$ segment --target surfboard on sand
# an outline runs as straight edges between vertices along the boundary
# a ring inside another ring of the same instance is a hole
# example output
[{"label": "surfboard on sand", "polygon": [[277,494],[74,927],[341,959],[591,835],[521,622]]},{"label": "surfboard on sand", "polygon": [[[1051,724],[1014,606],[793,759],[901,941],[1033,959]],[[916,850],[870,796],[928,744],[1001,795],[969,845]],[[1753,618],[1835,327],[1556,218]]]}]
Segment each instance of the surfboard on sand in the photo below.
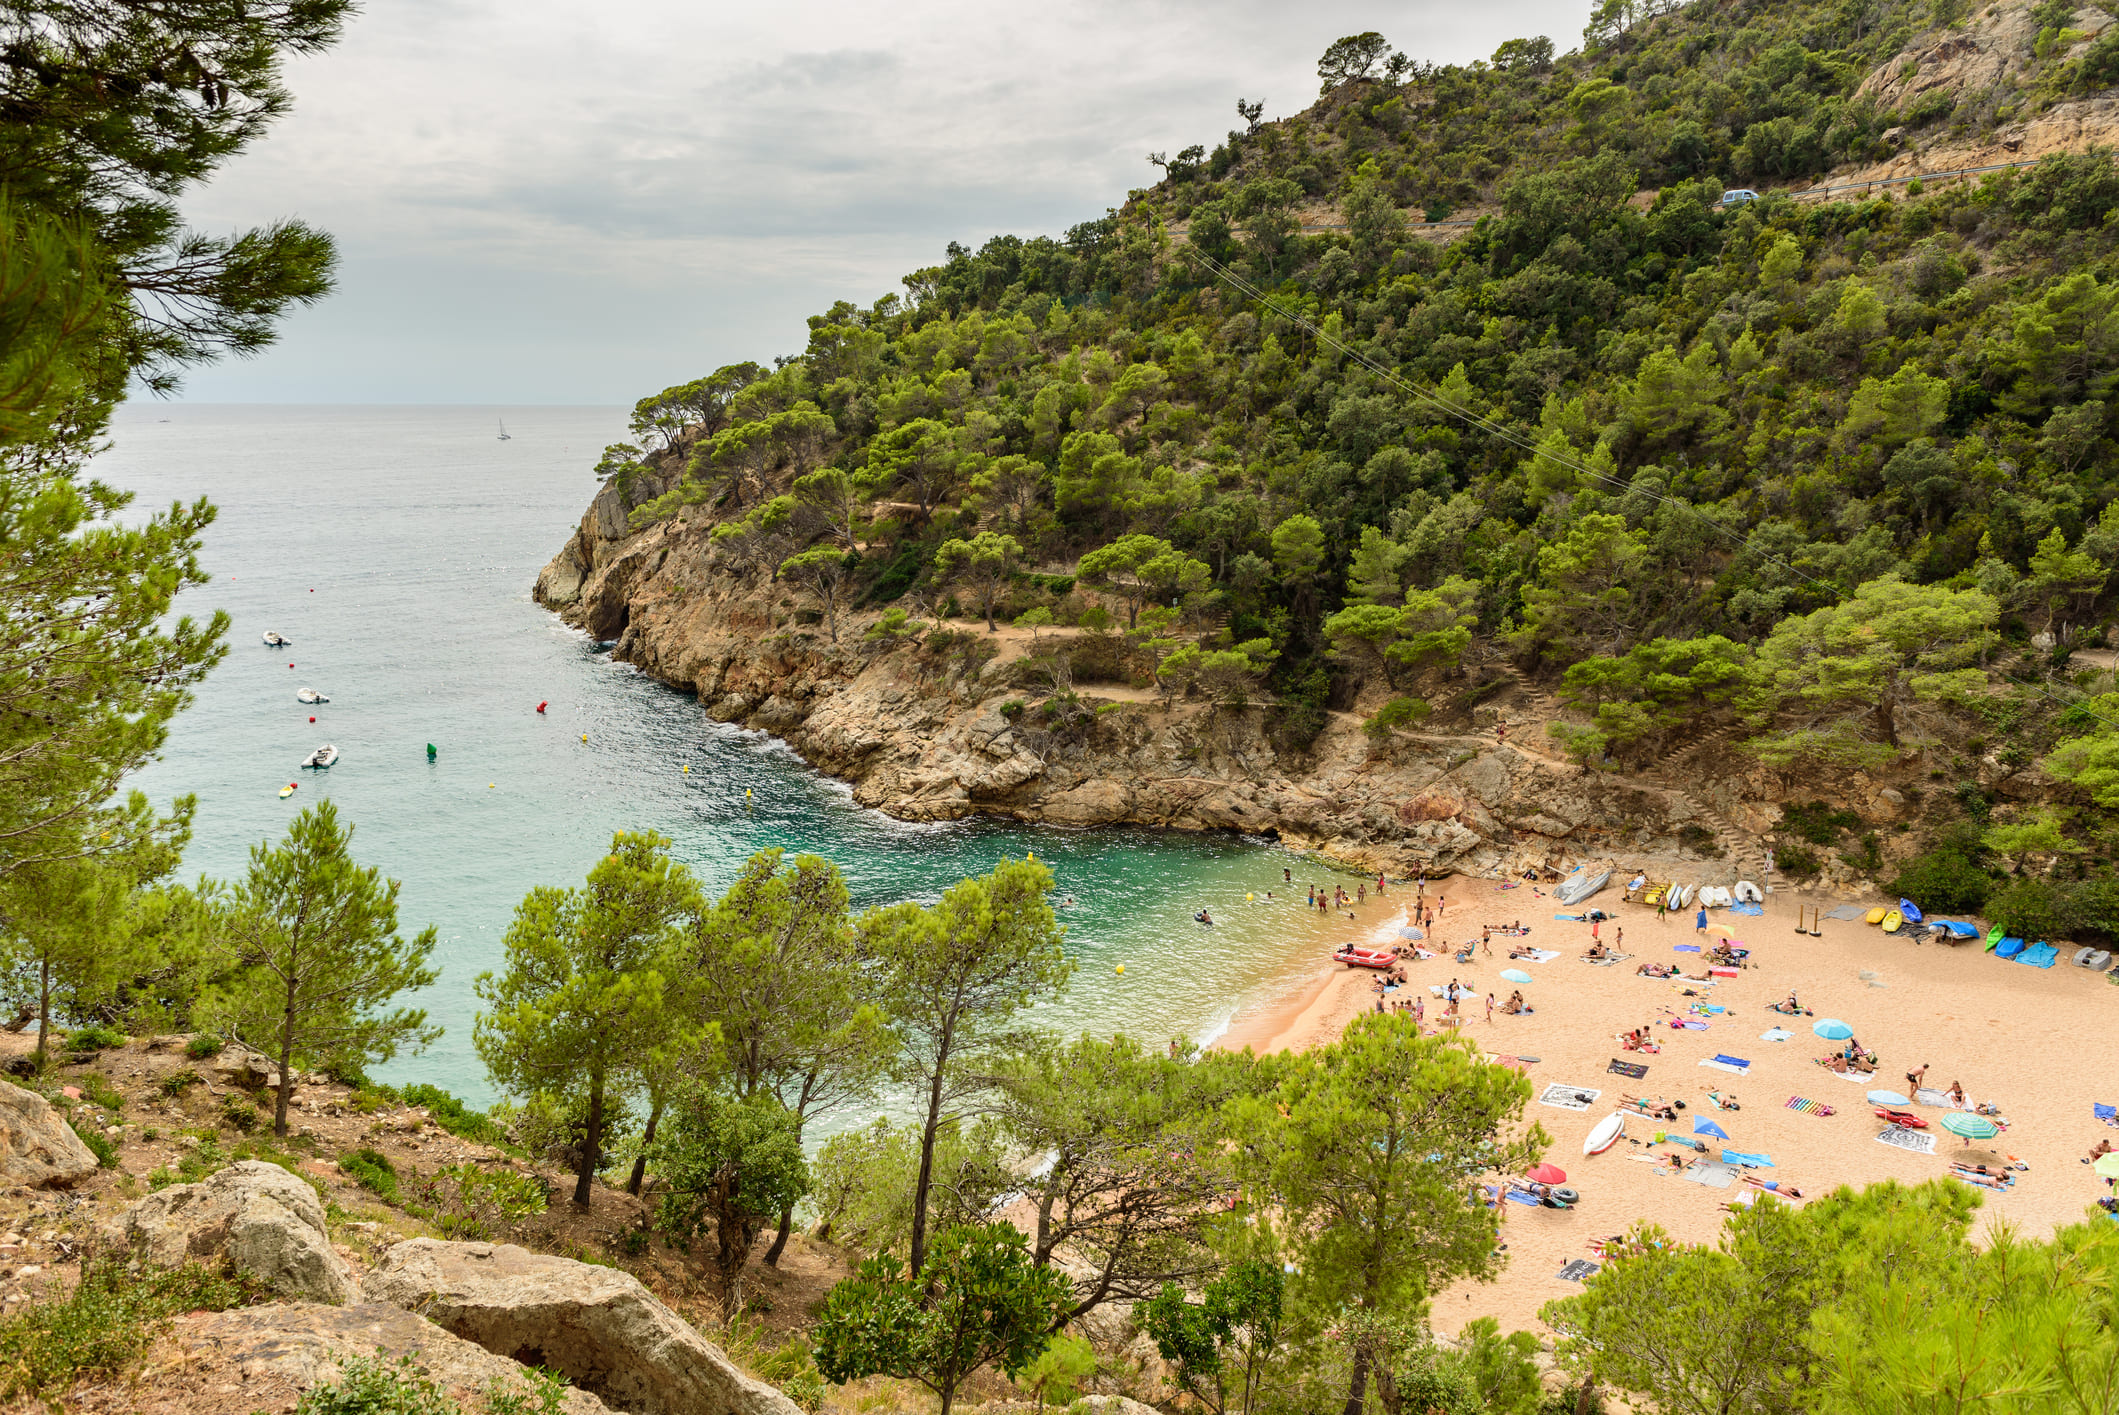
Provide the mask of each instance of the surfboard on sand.
[{"label": "surfboard on sand", "polygon": [[1615,1111],[1597,1124],[1589,1133],[1583,1144],[1584,1156],[1599,1154],[1612,1147],[1624,1133],[1624,1114]]}]

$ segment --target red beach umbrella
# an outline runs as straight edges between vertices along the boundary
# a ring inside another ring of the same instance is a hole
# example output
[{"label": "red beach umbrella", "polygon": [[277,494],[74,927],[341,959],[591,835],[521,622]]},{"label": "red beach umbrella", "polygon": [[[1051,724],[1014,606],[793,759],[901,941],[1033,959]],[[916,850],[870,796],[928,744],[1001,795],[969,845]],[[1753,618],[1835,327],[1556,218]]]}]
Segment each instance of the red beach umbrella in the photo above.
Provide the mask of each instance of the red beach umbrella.
[{"label": "red beach umbrella", "polygon": [[1530,1168],[1526,1173],[1526,1177],[1533,1182],[1541,1184],[1555,1185],[1564,1183],[1568,1179],[1565,1171],[1550,1163],[1540,1163]]}]

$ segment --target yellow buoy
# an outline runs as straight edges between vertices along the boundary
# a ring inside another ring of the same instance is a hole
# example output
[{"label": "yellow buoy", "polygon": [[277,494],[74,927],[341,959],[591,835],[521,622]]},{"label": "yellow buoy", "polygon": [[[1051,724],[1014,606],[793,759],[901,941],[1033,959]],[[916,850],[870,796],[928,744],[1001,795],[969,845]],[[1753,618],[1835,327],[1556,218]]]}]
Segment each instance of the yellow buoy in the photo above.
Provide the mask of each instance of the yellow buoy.
[{"label": "yellow buoy", "polygon": [[587,734],[583,733],[581,736],[581,740],[584,744],[587,740]]},{"label": "yellow buoy", "polygon": [[684,764],[681,771],[685,774],[688,774],[689,770],[689,764]]},{"label": "yellow buoy", "polygon": [[496,789],[496,783],[489,783],[489,789]]},{"label": "yellow buoy", "polygon": [[1246,902],[1255,902],[1255,894],[1247,892],[1246,897]]},{"label": "yellow buoy", "polygon": [[1115,970],[1116,973],[1121,975],[1124,973],[1125,969],[1123,964],[1117,964]]}]

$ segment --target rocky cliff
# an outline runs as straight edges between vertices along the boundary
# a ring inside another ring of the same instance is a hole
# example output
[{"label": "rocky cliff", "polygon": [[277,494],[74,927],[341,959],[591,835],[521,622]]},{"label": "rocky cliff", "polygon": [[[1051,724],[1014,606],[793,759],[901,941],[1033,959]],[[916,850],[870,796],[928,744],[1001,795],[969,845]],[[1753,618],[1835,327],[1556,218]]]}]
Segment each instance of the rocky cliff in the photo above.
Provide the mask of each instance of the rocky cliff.
[{"label": "rocky cliff", "polygon": [[536,584],[536,598],[658,680],[695,693],[708,716],[778,735],[815,766],[851,783],[857,800],[905,820],[957,819],[975,812],[1069,825],[1129,824],[1261,834],[1371,870],[1488,873],[1603,858],[1662,862],[1707,883],[1757,872],[1757,836],[1779,812],[1749,797],[1740,776],[1703,784],[1675,769],[1646,780],[1588,771],[1546,753],[1541,719],[1551,705],[1504,663],[1474,671],[1452,685],[1459,706],[1380,746],[1371,743],[1358,712],[1334,712],[1313,742],[1293,750],[1275,730],[1276,708],[1181,701],[1167,708],[1139,688],[1087,684],[1056,722],[1026,685],[1026,660],[1055,646],[1012,629],[978,637],[985,647],[937,654],[930,643],[864,637],[877,614],[839,614],[836,639],[789,587],[731,575],[712,565],[708,522],[693,511],[628,535],[620,493],[606,486]]}]

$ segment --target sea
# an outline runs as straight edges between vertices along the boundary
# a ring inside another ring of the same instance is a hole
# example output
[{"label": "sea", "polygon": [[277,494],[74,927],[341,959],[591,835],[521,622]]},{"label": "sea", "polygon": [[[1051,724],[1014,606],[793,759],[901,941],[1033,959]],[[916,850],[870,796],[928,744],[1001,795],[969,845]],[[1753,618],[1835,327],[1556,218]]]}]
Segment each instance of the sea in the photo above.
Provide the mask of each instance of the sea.
[{"label": "sea", "polygon": [[[625,410],[605,407],[239,406],[140,401],[122,407],[93,475],[137,494],[129,516],[206,496],[219,508],[201,556],[211,582],[184,593],[181,613],[230,615],[229,652],[174,724],[163,752],[132,781],[160,804],[188,792],[198,803],[184,874],[234,881],[301,809],[327,797],[354,827],[354,855],[398,882],[402,931],[437,927],[439,981],[412,999],[446,1030],[433,1047],[374,1068],[379,1080],[434,1083],[481,1106],[499,1099],[473,1049],[476,977],[503,964],[503,939],[517,905],[533,887],[577,885],[620,830],[656,830],[711,893],[723,889],[750,855],[767,847],[823,855],[843,871],[856,908],[937,896],[955,881],[1031,851],[1049,865],[1077,974],[1063,996],[1041,1005],[1034,1020],[1057,1032],[1214,1039],[1240,1010],[1278,1001],[1326,962],[1326,922],[1302,906],[1305,885],[1352,881],[1324,862],[1255,837],[1120,829],[1067,829],[988,820],[908,824],[853,803],[847,786],[811,769],[775,738],[708,719],[693,696],[650,680],[531,600],[538,570],[566,541],[591,497],[600,449],[625,437]],[[341,752],[328,771],[301,769],[302,757],[326,742]],[[313,707],[296,700],[304,687],[329,698]]]}]

